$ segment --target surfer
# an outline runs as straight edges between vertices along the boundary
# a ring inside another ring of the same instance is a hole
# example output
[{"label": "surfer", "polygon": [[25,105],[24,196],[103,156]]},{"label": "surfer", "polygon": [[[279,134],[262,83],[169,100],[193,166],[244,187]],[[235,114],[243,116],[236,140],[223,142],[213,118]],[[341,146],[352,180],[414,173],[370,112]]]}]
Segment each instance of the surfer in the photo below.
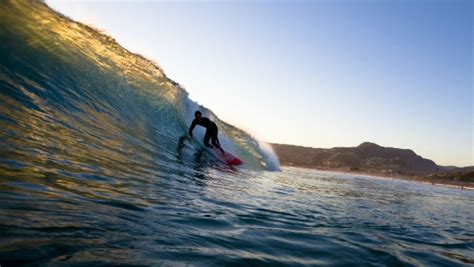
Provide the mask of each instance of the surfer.
[{"label": "surfer", "polygon": [[[192,132],[196,125],[199,125],[207,129],[204,138],[204,144],[206,147],[213,148],[212,144],[213,145],[219,149],[223,154],[224,152],[225,151],[221,148],[220,143],[218,139],[218,128],[216,124],[209,119],[205,117],[202,117],[202,113],[200,111],[196,111],[195,114],[195,118],[192,123],[189,129],[189,134],[192,138],[193,136]],[[211,140],[212,145],[208,143]]]}]

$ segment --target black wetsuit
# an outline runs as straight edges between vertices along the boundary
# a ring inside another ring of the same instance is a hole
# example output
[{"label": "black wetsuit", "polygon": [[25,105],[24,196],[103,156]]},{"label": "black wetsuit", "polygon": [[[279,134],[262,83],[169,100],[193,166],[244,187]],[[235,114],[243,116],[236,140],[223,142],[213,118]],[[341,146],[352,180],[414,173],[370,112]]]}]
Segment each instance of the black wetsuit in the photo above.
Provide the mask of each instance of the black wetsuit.
[{"label": "black wetsuit", "polygon": [[192,135],[192,132],[196,125],[199,125],[206,128],[206,131],[204,139],[204,145],[210,147],[209,142],[210,139],[212,143],[212,144],[217,147],[221,147],[218,138],[218,129],[216,124],[207,118],[203,116],[199,122],[195,119],[193,121],[191,125],[189,130],[189,134]]}]

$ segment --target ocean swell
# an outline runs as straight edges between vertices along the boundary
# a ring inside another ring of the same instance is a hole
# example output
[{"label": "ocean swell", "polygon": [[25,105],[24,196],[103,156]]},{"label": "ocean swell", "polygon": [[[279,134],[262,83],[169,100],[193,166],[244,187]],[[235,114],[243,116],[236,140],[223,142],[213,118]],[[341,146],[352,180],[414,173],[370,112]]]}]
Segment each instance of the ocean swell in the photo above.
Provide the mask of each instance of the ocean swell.
[{"label": "ocean swell", "polygon": [[[220,120],[208,109],[189,99],[188,94],[180,85],[167,77],[161,68],[151,61],[122,47],[111,37],[89,26],[74,21],[52,10],[44,2],[16,1],[4,1],[0,6],[0,104],[1,136],[3,160],[2,168],[15,172],[24,171],[11,166],[29,166],[39,168],[39,163],[54,159],[57,169],[77,168],[72,165],[93,169],[111,169],[115,171],[133,162],[139,164],[148,164],[152,171],[156,165],[172,165],[181,160],[184,154],[192,157],[196,150],[187,139],[182,142],[194,111],[198,109],[217,122],[220,128],[221,138],[225,148],[244,160],[246,169],[279,170],[278,161],[271,150],[265,149],[249,134]],[[51,168],[48,162],[43,170]],[[34,171],[35,175],[40,175],[41,171]],[[213,160],[205,155],[206,160]]]}]

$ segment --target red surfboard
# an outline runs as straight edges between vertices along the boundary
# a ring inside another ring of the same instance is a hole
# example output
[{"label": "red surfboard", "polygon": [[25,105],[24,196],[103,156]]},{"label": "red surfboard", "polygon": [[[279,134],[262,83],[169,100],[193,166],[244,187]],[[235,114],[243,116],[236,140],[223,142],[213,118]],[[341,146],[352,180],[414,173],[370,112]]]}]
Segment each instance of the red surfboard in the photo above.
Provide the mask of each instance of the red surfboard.
[{"label": "red surfboard", "polygon": [[218,148],[214,147],[212,150],[213,153],[215,157],[216,157],[222,161],[230,165],[236,166],[238,165],[242,165],[243,163],[240,159],[228,152],[226,152],[222,153]]},{"label": "red surfboard", "polygon": [[[219,148],[213,147],[214,148],[209,148],[205,146],[200,142],[194,139],[196,142],[191,142],[197,147],[198,145],[202,147],[210,154],[220,161],[224,163],[233,166],[243,165],[243,161],[241,160],[237,157],[228,152],[224,151],[224,153],[221,152]],[[192,137],[191,140],[193,140],[193,139]]]}]

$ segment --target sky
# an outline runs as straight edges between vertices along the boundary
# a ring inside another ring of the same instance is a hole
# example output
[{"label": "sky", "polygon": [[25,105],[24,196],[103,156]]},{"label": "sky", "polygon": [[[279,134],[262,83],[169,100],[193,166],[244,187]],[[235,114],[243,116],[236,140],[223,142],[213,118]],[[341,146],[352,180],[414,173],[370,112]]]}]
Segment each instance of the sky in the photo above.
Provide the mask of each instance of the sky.
[{"label": "sky", "polygon": [[264,141],[316,147],[355,146],[367,140],[385,146],[412,149],[418,154],[439,164],[463,166],[474,165],[473,98],[473,1],[442,0],[365,0],[261,1],[69,1],[47,0],[50,6],[73,19],[105,31],[126,48],[158,62],[168,76],[185,87],[192,99],[212,110],[219,118],[243,129]]}]

